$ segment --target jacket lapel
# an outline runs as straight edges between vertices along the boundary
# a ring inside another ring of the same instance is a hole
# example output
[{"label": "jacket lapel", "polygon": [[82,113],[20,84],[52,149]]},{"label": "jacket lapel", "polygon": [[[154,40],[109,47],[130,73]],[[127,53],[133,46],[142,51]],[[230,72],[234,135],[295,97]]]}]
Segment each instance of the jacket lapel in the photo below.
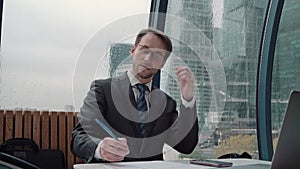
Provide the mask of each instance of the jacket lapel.
[{"label": "jacket lapel", "polygon": [[132,134],[130,135],[134,135],[137,138],[142,137],[140,129],[139,123],[136,123],[140,120],[139,119],[138,113],[136,109],[136,102],[134,94],[128,77],[126,73],[124,73],[124,74],[114,79],[111,85],[116,87],[111,91],[118,91],[118,96],[120,100],[120,102],[114,104],[118,107],[117,110],[128,120],[128,124],[132,127]]}]

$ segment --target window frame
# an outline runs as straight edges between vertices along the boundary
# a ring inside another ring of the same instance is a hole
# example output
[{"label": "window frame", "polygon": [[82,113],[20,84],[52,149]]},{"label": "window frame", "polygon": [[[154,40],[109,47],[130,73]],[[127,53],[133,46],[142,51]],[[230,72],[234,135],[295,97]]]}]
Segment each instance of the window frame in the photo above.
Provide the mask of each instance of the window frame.
[{"label": "window frame", "polygon": [[256,102],[257,138],[258,143],[259,159],[271,161],[273,156],[272,131],[271,106],[271,102],[272,76],[274,56],[277,36],[280,21],[281,13],[283,8],[284,0],[270,0],[268,4],[264,22],[261,40],[260,50],[258,63],[257,76]]},{"label": "window frame", "polygon": [[[165,22],[166,19],[164,14],[168,13],[167,12],[168,0],[152,0],[151,3],[150,12],[149,23],[149,27],[157,29],[163,32],[164,32]],[[154,76],[153,78],[152,85],[157,86],[155,87],[160,88],[160,75],[161,71],[159,70]]]}]

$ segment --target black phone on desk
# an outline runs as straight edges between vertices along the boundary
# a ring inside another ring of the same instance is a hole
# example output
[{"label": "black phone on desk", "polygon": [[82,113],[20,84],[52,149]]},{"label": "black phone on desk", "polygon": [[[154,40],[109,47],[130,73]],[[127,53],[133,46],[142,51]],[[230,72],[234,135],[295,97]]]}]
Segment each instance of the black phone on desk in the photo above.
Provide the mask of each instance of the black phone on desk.
[{"label": "black phone on desk", "polygon": [[234,164],[231,162],[220,161],[214,160],[190,160],[191,165],[192,164],[201,165],[215,167],[221,168],[226,167],[230,167]]}]

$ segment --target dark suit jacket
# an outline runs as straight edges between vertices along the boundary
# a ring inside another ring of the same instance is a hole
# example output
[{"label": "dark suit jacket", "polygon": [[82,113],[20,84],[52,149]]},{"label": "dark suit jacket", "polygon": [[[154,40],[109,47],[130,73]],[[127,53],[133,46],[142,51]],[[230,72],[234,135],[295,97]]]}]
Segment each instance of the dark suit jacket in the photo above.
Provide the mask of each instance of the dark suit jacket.
[{"label": "dark suit jacket", "polygon": [[149,113],[149,120],[146,124],[146,133],[144,138],[140,133],[139,118],[136,108],[136,103],[131,85],[126,73],[123,75],[115,78],[111,78],[103,80],[97,80],[93,82],[90,89],[78,114],[78,122],[72,132],[72,138],[71,149],[74,154],[78,156],[86,162],[104,162],[94,158],[94,153],[99,142],[105,137],[110,137],[95,122],[95,118],[99,118],[119,137],[126,137],[130,151],[130,154],[123,161],[156,160],[163,160],[162,150],[165,143],[182,153],[191,153],[195,147],[198,141],[198,122],[196,114],[196,108],[185,108],[182,104],[180,107],[180,116],[176,108],[176,102],[169,96],[160,90],[153,87],[150,94],[149,99],[150,108]]}]

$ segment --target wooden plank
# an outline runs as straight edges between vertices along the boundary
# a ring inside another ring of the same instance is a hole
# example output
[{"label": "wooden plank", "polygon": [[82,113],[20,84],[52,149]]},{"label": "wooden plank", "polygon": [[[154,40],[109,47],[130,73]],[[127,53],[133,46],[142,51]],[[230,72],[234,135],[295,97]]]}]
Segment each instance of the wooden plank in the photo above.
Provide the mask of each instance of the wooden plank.
[{"label": "wooden plank", "polygon": [[49,134],[50,136],[50,132],[49,125],[50,127],[49,118],[49,111],[42,111],[41,118],[41,132],[42,130],[41,134],[42,138],[41,136],[41,149],[47,149],[51,148],[49,146],[50,139]]},{"label": "wooden plank", "polygon": [[5,122],[4,124],[5,119],[3,118],[5,118],[5,114],[4,110],[0,110],[0,143],[1,145],[4,141],[4,136],[5,130],[4,132],[5,128]]},{"label": "wooden plank", "polygon": [[[77,112],[74,112],[74,126],[73,126],[74,128],[77,123],[78,121],[77,115]],[[75,156],[75,164],[81,164],[82,162],[82,161],[79,157]]]},{"label": "wooden plank", "polygon": [[32,112],[33,114],[32,113],[33,119],[33,139],[37,144],[40,148],[41,143],[40,142],[40,135],[41,137],[40,132],[40,112],[38,111],[34,111]]},{"label": "wooden plank", "polygon": [[59,150],[61,150],[64,154],[66,160],[67,160],[67,156],[66,151],[67,147],[66,146],[66,137],[67,139],[66,132],[66,117],[65,112],[59,112],[58,115],[59,119],[58,117],[58,128],[59,126],[58,135],[59,133],[58,138],[59,142],[58,143]]},{"label": "wooden plank", "polygon": [[22,113],[24,113],[20,110],[16,110],[14,113],[15,118],[14,129],[15,133],[14,131],[14,138],[22,138],[23,132],[23,118]]},{"label": "wooden plank", "polygon": [[24,112],[24,138],[30,138],[31,140],[32,136],[32,112],[27,110],[25,111]]},{"label": "wooden plank", "polygon": [[74,112],[74,116],[75,120],[74,123],[75,121],[74,126],[74,128],[77,123],[78,121],[77,115],[77,112]]},{"label": "wooden plank", "polygon": [[51,131],[50,136],[50,148],[53,149],[58,149],[58,119],[57,112],[50,112],[50,127]]},{"label": "wooden plank", "polygon": [[71,151],[70,147],[72,138],[72,131],[74,124],[74,116],[73,112],[67,112],[67,154],[68,168],[72,167],[75,161],[75,158]]},{"label": "wooden plank", "polygon": [[8,110],[4,113],[6,114],[5,117],[5,140],[7,140],[11,138],[13,138],[13,111],[9,110]]},{"label": "wooden plank", "polygon": [[47,111],[40,112],[38,111],[20,111],[0,110],[0,142],[2,143],[3,141],[13,137],[19,137],[32,138],[38,145],[42,149],[57,149],[61,150],[64,154],[67,166],[71,169],[74,163],[82,163],[82,160],[72,154],[70,147],[72,137],[71,132],[77,121],[76,112],[67,112],[69,113],[61,112],[51,112],[51,114]]}]

